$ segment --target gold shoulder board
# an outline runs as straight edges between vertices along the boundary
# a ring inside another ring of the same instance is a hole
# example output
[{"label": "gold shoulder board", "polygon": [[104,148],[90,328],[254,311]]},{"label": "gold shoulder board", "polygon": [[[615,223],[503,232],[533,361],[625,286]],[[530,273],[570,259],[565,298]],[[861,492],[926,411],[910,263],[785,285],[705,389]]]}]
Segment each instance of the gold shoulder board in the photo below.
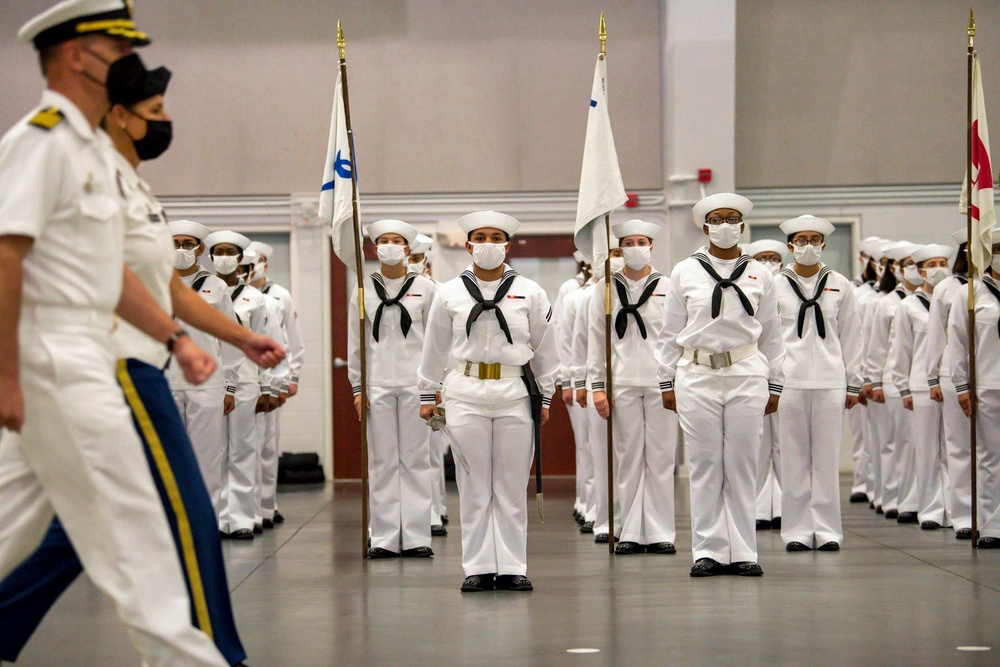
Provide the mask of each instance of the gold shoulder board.
[{"label": "gold shoulder board", "polygon": [[29,124],[46,130],[50,130],[60,123],[64,117],[61,111],[56,107],[52,106],[42,110],[37,113],[29,120]]}]

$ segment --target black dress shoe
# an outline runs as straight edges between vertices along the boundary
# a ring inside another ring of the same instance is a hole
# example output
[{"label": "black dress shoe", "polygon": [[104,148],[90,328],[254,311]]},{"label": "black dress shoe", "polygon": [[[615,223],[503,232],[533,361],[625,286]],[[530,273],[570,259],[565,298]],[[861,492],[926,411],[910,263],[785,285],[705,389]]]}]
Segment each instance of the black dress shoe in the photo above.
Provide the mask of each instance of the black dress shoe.
[{"label": "black dress shoe", "polygon": [[1000,549],[1000,538],[994,537],[980,537],[977,543],[978,548],[983,549]]},{"label": "black dress shoe", "polygon": [[496,575],[492,573],[486,573],[488,574],[473,575],[466,577],[461,587],[461,592],[478,592],[494,590],[495,585],[494,580]]},{"label": "black dress shoe", "polygon": [[918,523],[918,516],[917,512],[911,512],[905,511],[899,513],[897,518],[897,522],[901,524],[909,524]]},{"label": "black dress shoe", "polygon": [[437,537],[444,536],[448,535],[447,529],[442,525],[431,525],[431,535]]},{"label": "black dress shoe", "polygon": [[871,509],[875,510],[876,508],[876,507],[873,501],[870,501],[869,504],[869,509]]},{"label": "black dress shoe", "polygon": [[676,554],[676,548],[674,544],[669,542],[661,542],[648,545],[645,548],[645,552],[649,554]]},{"label": "black dress shoe", "polygon": [[382,548],[376,547],[368,550],[368,557],[372,559],[398,558],[401,555],[399,553]]},{"label": "black dress shoe", "polygon": [[579,529],[582,534],[593,534],[594,521],[586,521],[581,524]]},{"label": "black dress shoe", "polygon": [[888,510],[884,512],[884,518],[890,520],[894,520],[898,518],[899,514],[898,510]]},{"label": "black dress shoe", "polygon": [[920,528],[923,530],[936,530],[942,528],[941,524],[935,521],[924,521],[920,523]]},{"label": "black dress shoe", "polygon": [[793,541],[786,544],[785,548],[787,552],[796,552],[809,551],[813,549],[803,543],[797,541]]},{"label": "black dress shoe", "polygon": [[280,512],[276,510],[272,520],[274,524],[281,524],[285,522],[285,518]]},{"label": "black dress shoe", "polygon": [[757,519],[755,528],[759,531],[762,530],[770,530],[772,526],[772,521],[768,520]]},{"label": "black dress shoe", "polygon": [[225,540],[230,539],[230,537],[229,533],[224,532],[220,530],[219,532],[219,536],[220,540]]},{"label": "black dress shoe", "polygon": [[250,529],[240,529],[235,531],[234,531],[229,534],[229,539],[236,540],[254,540],[254,532]]},{"label": "black dress shoe", "polygon": [[851,503],[864,503],[868,502],[868,496],[863,492],[856,492],[851,494],[849,501]]},{"label": "black dress shoe", "polygon": [[263,519],[261,524],[264,530],[265,529],[266,530],[273,529],[275,525],[272,519]]},{"label": "black dress shoe", "polygon": [[428,558],[433,557],[434,553],[432,549],[426,546],[422,546],[408,549],[404,549],[401,553],[401,556],[405,558]]},{"label": "black dress shoe", "polygon": [[729,571],[738,576],[751,577],[760,577],[763,573],[761,567],[755,562],[746,561],[744,562],[736,562],[729,566]]},{"label": "black dress shoe", "polygon": [[523,591],[533,591],[532,583],[523,575],[498,575],[495,579],[495,588],[498,590]]},{"label": "black dress shoe", "polygon": [[818,547],[817,550],[822,551],[831,552],[835,552],[840,550],[840,544],[835,541],[829,541]]},{"label": "black dress shoe", "polygon": [[448,525],[449,523],[449,517],[446,513],[441,515],[441,520],[443,525]]},{"label": "black dress shoe", "polygon": [[700,558],[695,563],[691,569],[690,574],[691,577],[709,577],[724,574],[727,566],[724,565],[710,558]]},{"label": "black dress shoe", "polygon": [[626,542],[619,542],[615,547],[614,553],[617,555],[631,555],[644,553],[645,550],[642,546],[635,542]]},{"label": "black dress shoe", "polygon": [[599,533],[595,535],[595,543],[604,544],[609,542],[609,533]]},{"label": "black dress shoe", "polygon": [[255,523],[253,529],[253,533],[256,534],[262,534],[263,532],[263,525],[259,523]]},{"label": "black dress shoe", "polygon": [[771,523],[771,530],[781,530],[781,517],[779,516],[777,517],[773,517]]},{"label": "black dress shoe", "polygon": [[956,539],[963,540],[971,540],[972,536],[972,532],[971,528],[962,528],[957,530],[955,535]]}]

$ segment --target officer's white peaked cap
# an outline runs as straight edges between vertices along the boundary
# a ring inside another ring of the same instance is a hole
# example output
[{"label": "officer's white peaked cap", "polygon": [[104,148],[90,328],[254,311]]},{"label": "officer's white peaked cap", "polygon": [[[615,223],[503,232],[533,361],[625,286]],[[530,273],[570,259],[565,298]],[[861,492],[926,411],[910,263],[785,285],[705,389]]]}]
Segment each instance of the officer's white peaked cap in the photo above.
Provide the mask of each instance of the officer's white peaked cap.
[{"label": "officer's white peaked cap", "polygon": [[412,246],[418,235],[416,228],[409,224],[403,221],[394,219],[384,219],[369,224],[366,229],[366,234],[373,243],[377,242],[377,239],[384,234],[391,233],[397,234],[405,239],[412,252]]},{"label": "officer's white peaked cap", "polygon": [[733,209],[739,211],[742,216],[748,215],[753,209],[753,203],[745,197],[731,193],[717,193],[708,196],[696,203],[692,211],[694,223],[699,229],[706,224],[706,217],[713,211],[720,209]]},{"label": "officer's white peaked cap", "polygon": [[911,259],[918,264],[924,261],[935,258],[944,258],[950,260],[955,253],[956,249],[950,246],[939,244],[929,244],[923,246],[911,255]]},{"label": "officer's white peaked cap", "polygon": [[882,252],[884,256],[898,262],[910,256],[922,247],[920,245],[905,241],[896,241],[882,248]]},{"label": "officer's white peaked cap", "polygon": [[644,236],[654,240],[660,231],[660,226],[655,223],[635,219],[624,222],[617,222],[611,226],[612,231],[619,239],[634,235]]},{"label": "officer's white peaked cap", "polygon": [[168,230],[172,236],[189,236],[197,239],[202,242],[212,233],[206,226],[196,222],[185,220],[179,221],[172,221],[168,223]]},{"label": "officer's white peaked cap", "polygon": [[783,222],[779,227],[784,234],[789,235],[795,234],[801,232],[816,232],[821,234],[826,237],[832,234],[835,230],[834,226],[826,220],[807,214]]},{"label": "officer's white peaked cap", "polygon": [[469,234],[477,229],[488,228],[493,228],[501,230],[511,237],[515,234],[520,225],[519,221],[511,216],[501,213],[493,211],[480,211],[465,215],[456,222],[464,233]]},{"label": "officer's white peaked cap", "polygon": [[776,253],[783,256],[787,253],[787,244],[783,242],[771,239],[763,239],[742,246],[744,253],[751,257],[755,257],[762,253],[769,252]]},{"label": "officer's white peaked cap", "polygon": [[23,42],[32,42],[38,50],[87,34],[101,34],[126,39],[134,46],[144,46],[150,43],[148,35],[137,28],[132,17],[132,2],[128,0],[64,0],[32,18],[18,30],[18,39]]},{"label": "officer's white peaked cap", "polygon": [[433,238],[423,234],[418,234],[415,239],[410,245],[411,255],[427,254],[431,249],[433,244]]},{"label": "officer's white peaked cap", "polygon": [[247,237],[241,234],[230,231],[218,231],[210,234],[204,239],[204,243],[209,250],[222,243],[228,243],[237,246],[242,252],[248,249],[251,243]]},{"label": "officer's white peaked cap", "polygon": [[274,253],[274,248],[265,243],[257,241],[252,241],[248,247],[248,251],[254,251],[258,256],[262,256],[270,259]]}]

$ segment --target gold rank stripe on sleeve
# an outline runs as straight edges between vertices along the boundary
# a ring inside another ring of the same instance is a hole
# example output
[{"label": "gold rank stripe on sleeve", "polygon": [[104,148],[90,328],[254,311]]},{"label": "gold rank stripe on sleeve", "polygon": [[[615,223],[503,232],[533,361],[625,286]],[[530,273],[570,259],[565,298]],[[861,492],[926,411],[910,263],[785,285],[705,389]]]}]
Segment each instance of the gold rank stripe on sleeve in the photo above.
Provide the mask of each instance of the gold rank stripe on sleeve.
[{"label": "gold rank stripe on sleeve", "polygon": [[64,117],[62,112],[56,106],[52,106],[39,111],[29,120],[29,124],[43,129],[47,131],[52,129],[62,121]]}]

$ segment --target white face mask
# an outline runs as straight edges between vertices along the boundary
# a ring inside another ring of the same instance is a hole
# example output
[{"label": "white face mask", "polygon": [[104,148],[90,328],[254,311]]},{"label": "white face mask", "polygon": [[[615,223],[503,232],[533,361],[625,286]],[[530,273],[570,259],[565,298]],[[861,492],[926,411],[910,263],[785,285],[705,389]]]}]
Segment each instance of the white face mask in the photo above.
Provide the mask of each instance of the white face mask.
[{"label": "white face mask", "polygon": [[625,265],[625,261],[624,257],[610,257],[610,265],[612,273],[619,273],[624,269]]},{"label": "white face mask", "polygon": [[229,275],[235,272],[238,266],[239,258],[236,256],[213,256],[212,259],[213,266],[214,266],[218,275]]},{"label": "white face mask", "polygon": [[472,243],[473,249],[473,261],[475,265],[485,270],[492,270],[497,268],[502,265],[506,256],[506,243],[487,243]]},{"label": "white face mask", "polygon": [[633,270],[639,270],[646,266],[650,263],[651,251],[651,246],[635,246],[622,248],[624,264]]},{"label": "white face mask", "polygon": [[920,285],[924,282],[924,278],[920,274],[916,264],[911,264],[903,269],[903,277],[906,282],[912,285]]},{"label": "white face mask", "polygon": [[793,246],[793,253],[796,263],[805,266],[813,266],[819,262],[822,254],[821,247],[810,245],[804,246]]},{"label": "white face mask", "polygon": [[423,275],[426,267],[425,261],[421,261],[408,264],[408,270],[419,275]]},{"label": "white face mask", "polygon": [[176,252],[174,265],[177,270],[188,270],[196,261],[195,249],[176,249]]},{"label": "white face mask", "polygon": [[901,282],[905,280],[903,272],[898,265],[895,265],[892,270],[894,276],[896,277],[897,281]]},{"label": "white face mask", "polygon": [[406,255],[404,246],[393,244],[383,244],[376,246],[377,255],[380,262],[389,266],[395,266],[402,262]]},{"label": "white face mask", "polygon": [[733,224],[723,223],[718,225],[708,225],[708,235],[713,245],[722,249],[728,249],[734,247],[740,240],[742,233],[740,224]]},{"label": "white face mask", "polygon": [[934,267],[926,270],[925,281],[933,287],[940,283],[943,280],[951,275],[950,269],[946,267]]},{"label": "white face mask", "polygon": [[260,279],[265,277],[268,266],[267,262],[259,262],[254,266],[253,279],[255,280]]},{"label": "white face mask", "polygon": [[783,267],[781,262],[771,261],[765,263],[765,265],[770,271],[774,276],[778,275],[781,271]]},{"label": "white face mask", "polygon": [[874,265],[874,268],[877,278],[882,279],[885,270],[883,265],[878,263]]}]

